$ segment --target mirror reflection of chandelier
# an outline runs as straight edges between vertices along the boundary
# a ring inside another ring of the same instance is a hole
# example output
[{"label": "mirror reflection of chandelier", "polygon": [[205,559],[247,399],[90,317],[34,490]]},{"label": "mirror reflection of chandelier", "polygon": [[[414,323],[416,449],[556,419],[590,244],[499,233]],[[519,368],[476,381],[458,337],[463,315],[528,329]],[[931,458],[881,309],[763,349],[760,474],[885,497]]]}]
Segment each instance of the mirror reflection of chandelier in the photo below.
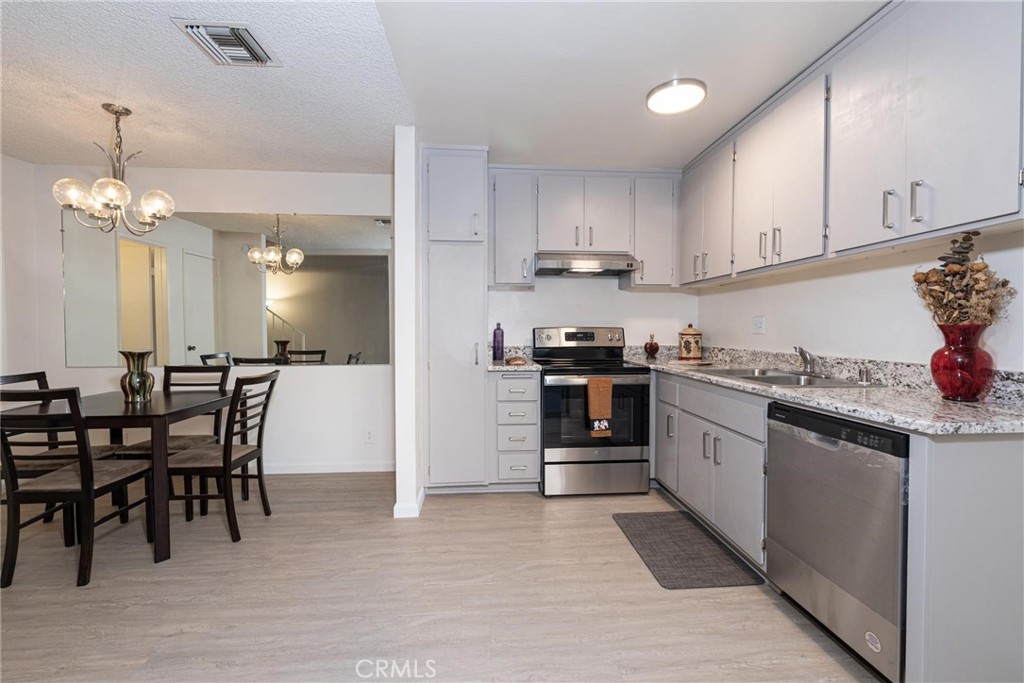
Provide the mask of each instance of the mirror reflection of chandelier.
[{"label": "mirror reflection of chandelier", "polygon": [[273,229],[274,241],[263,248],[256,246],[249,249],[247,253],[248,259],[262,272],[273,274],[281,273],[289,275],[296,271],[304,259],[304,253],[298,248],[285,249],[281,236],[284,231],[280,228],[280,216],[275,214],[275,225]]},{"label": "mirror reflection of chandelier", "polygon": [[[55,183],[52,189],[53,196],[63,209],[70,209],[80,224],[109,233],[122,226],[135,236],[142,236],[154,230],[160,222],[169,218],[174,212],[174,201],[170,195],[160,190],[150,190],[142,194],[138,205],[131,209],[139,225],[133,225],[128,218],[126,210],[131,201],[131,191],[124,181],[126,165],[142,151],[135,152],[126,158],[122,158],[121,118],[131,115],[131,109],[105,102],[101,107],[115,117],[115,140],[112,154],[95,142],[108,158],[111,168],[111,176],[98,179],[90,188],[84,181],[71,178],[62,178]],[[80,213],[85,214],[88,220],[83,220]]]}]

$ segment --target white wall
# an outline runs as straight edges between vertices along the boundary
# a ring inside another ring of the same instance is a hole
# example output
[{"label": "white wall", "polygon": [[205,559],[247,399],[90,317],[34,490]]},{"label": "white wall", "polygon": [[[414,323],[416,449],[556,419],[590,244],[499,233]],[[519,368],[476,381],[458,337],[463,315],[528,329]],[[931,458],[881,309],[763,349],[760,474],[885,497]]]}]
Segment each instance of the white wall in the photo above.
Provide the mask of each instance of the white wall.
[{"label": "white wall", "polygon": [[[816,354],[928,364],[931,354],[942,345],[942,338],[914,290],[911,278],[915,269],[933,268],[953,237],[900,254],[885,249],[858,260],[827,264],[812,271],[790,272],[702,291],[699,298],[700,324],[705,345],[773,351],[790,351],[797,344]],[[1008,318],[991,327],[982,338],[983,346],[992,354],[999,370],[1024,371],[1023,329],[1024,305],[1020,294],[1010,305]],[[994,270],[1020,290],[1024,284],[1024,234],[1019,231],[999,234],[984,234],[975,241]],[[766,334],[751,334],[752,316],[766,316]]]},{"label": "white wall", "polygon": [[[64,324],[61,269],[60,210],[49,192],[54,180],[67,175],[92,181],[103,169],[27,165],[4,157],[2,186],[4,259],[3,282],[3,374],[43,369],[51,376],[51,386],[76,385],[85,393],[116,390],[122,370],[114,368],[66,368],[64,358]],[[389,366],[284,367],[273,414],[267,428],[267,446],[278,449],[274,455],[266,455],[274,471],[350,471],[370,468],[389,469],[393,460],[392,375]],[[247,213],[284,213],[391,216],[391,175],[291,173],[173,169],[130,169],[127,180],[132,187],[159,187],[173,194],[179,211]],[[377,431],[371,444],[366,444],[365,425]],[[14,249],[24,262],[11,265]]]},{"label": "white wall", "polygon": [[505,331],[504,340],[506,345],[532,345],[532,329],[536,327],[580,325],[625,327],[626,345],[643,345],[652,333],[660,344],[673,345],[678,344],[678,332],[689,323],[697,324],[698,307],[696,295],[687,293],[656,293],[623,291],[618,289],[618,279],[609,277],[541,277],[536,279],[534,291],[490,291],[488,297],[489,330],[499,321]]},{"label": "white wall", "polygon": [[238,357],[265,357],[269,355],[266,342],[265,285],[263,274],[249,262],[246,256],[247,247],[256,244],[262,247],[265,243],[263,236],[249,233],[214,232],[214,251],[217,261],[217,285],[218,289],[216,310],[218,351],[229,351]]}]

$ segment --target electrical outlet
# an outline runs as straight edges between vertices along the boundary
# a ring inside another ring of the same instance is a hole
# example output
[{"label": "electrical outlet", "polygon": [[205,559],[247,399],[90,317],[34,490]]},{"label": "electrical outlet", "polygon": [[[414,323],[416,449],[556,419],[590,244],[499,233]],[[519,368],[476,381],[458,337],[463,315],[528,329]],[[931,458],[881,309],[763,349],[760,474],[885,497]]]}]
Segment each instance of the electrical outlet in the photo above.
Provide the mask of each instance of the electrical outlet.
[{"label": "electrical outlet", "polygon": [[765,335],[765,316],[763,315],[753,316],[752,323],[752,333],[756,335]]},{"label": "electrical outlet", "polygon": [[373,444],[374,442],[374,438],[373,433],[370,429],[365,432],[365,443],[368,444]]}]

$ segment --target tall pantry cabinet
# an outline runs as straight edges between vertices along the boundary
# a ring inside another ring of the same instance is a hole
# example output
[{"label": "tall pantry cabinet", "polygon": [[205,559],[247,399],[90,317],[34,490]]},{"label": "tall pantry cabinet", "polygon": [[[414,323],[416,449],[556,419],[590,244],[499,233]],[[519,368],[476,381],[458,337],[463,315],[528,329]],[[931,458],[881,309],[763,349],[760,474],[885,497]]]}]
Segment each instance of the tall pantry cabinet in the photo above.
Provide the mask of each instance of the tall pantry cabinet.
[{"label": "tall pantry cabinet", "polygon": [[486,300],[487,284],[487,194],[488,174],[486,150],[425,147],[422,151],[422,215],[428,238],[426,268],[429,454],[428,485],[456,485],[481,484],[485,482],[486,406],[486,372],[488,360]]}]

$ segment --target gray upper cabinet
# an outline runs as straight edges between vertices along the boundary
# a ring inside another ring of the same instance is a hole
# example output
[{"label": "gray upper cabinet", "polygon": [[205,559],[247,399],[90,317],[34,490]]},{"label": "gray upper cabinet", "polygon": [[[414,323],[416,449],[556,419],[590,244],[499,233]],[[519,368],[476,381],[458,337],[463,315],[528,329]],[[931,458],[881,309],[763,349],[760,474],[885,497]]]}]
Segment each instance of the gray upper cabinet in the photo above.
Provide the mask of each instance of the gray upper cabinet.
[{"label": "gray upper cabinet", "polygon": [[634,180],[635,192],[634,233],[634,249],[632,253],[640,263],[639,269],[631,274],[632,284],[638,286],[673,285],[676,263],[674,246],[676,182],[675,178],[649,177],[638,177]]},{"label": "gray upper cabinet", "polygon": [[683,178],[680,207],[681,215],[681,282],[686,283],[730,274],[732,269],[733,154],[733,145],[729,144],[714,152],[689,171]]},{"label": "gray upper cabinet", "polygon": [[771,111],[742,132],[736,140],[733,244],[736,272],[818,256],[824,253],[825,121],[826,83],[822,76],[813,78],[789,95]]},{"label": "gray upper cabinet", "polygon": [[831,251],[839,251],[924,232],[1017,213],[1020,209],[1021,62],[1022,11],[1020,2],[912,3],[893,11],[882,24],[846,49],[832,66],[830,202]]},{"label": "gray upper cabinet", "polygon": [[551,175],[539,175],[537,192],[538,250],[546,252],[577,252],[584,251],[629,253],[632,242],[632,177],[627,175]]},{"label": "gray upper cabinet", "polygon": [[533,173],[496,171],[491,173],[493,248],[493,285],[532,285],[534,281],[534,257],[536,250],[536,177]]},{"label": "gray upper cabinet", "polygon": [[426,177],[427,191],[425,196],[427,231],[430,240],[484,242],[487,230],[487,153],[474,150],[442,149],[425,149]]}]

